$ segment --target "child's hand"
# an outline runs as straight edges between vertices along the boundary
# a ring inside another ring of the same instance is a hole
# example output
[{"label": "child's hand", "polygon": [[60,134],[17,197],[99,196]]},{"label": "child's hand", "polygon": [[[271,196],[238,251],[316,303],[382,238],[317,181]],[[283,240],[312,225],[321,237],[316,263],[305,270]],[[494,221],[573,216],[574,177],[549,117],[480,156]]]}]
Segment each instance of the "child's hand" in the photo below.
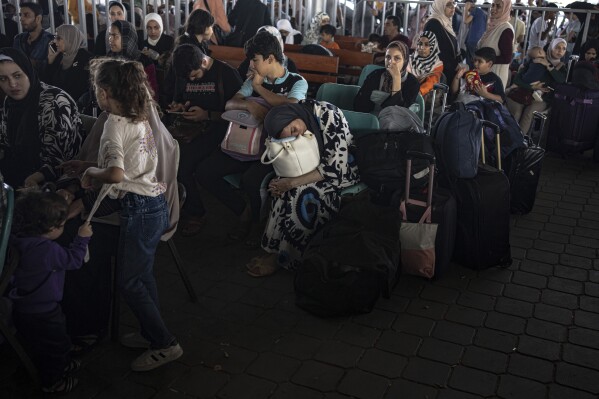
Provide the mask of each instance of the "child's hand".
[{"label": "child's hand", "polygon": [[487,97],[489,93],[485,85],[481,82],[476,82],[473,87],[476,94],[482,97],[487,98]]},{"label": "child's hand", "polygon": [[462,78],[465,73],[466,72],[470,69],[469,68],[468,66],[463,64],[459,64],[457,67],[457,71],[455,76],[459,79]]},{"label": "child's hand", "polygon": [[93,189],[92,178],[89,174],[89,173],[95,171],[93,170],[98,170],[98,168],[92,167],[91,167],[86,170],[81,178],[81,187],[85,189]]},{"label": "child's hand", "polygon": [[79,227],[78,234],[81,237],[91,237],[93,234],[92,227],[90,223],[91,222],[86,221]]},{"label": "child's hand", "polygon": [[260,76],[256,70],[254,70],[253,73],[252,81],[252,85],[253,87],[257,87],[261,86],[264,81],[264,78],[261,74]]}]

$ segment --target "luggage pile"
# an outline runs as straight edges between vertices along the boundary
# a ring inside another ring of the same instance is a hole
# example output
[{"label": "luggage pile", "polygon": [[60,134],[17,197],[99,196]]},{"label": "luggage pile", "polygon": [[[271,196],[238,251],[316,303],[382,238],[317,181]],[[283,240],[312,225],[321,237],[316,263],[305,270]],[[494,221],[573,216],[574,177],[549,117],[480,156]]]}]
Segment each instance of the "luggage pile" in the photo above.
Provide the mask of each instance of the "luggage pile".
[{"label": "luggage pile", "polygon": [[[369,187],[369,194],[351,202],[341,210],[341,216],[328,223],[310,243],[296,277],[295,286],[297,305],[319,316],[330,316],[369,312],[380,296],[388,296],[400,272],[431,278],[441,278],[449,269],[452,261],[472,269],[483,269],[495,266],[509,266],[512,262],[510,246],[510,213],[528,213],[534,204],[544,150],[521,133],[515,120],[496,103],[487,101],[472,106],[459,103],[440,115],[429,134],[417,128],[409,131],[379,130],[354,135],[354,153],[362,181]],[[538,113],[535,117],[543,126],[545,116]]]}]

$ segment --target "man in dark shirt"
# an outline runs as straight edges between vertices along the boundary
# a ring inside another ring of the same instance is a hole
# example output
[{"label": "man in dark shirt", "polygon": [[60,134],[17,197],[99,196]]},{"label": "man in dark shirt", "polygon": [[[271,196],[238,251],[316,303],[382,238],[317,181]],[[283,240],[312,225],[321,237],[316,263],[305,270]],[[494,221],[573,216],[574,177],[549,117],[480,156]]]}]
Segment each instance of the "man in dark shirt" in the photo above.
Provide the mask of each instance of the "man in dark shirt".
[{"label": "man in dark shirt", "polygon": [[206,220],[205,211],[196,180],[199,164],[218,148],[219,143],[223,140],[228,124],[219,117],[225,109],[225,104],[240,89],[242,81],[237,71],[227,64],[209,57],[196,46],[188,44],[184,44],[177,47],[173,53],[172,66],[176,78],[174,100],[166,111],[177,114],[174,125],[183,124],[189,135],[178,137],[180,148],[180,158],[178,180],[186,187],[187,197],[184,208],[184,222],[180,233],[187,236],[199,233]]},{"label": "man in dark shirt", "polygon": [[20,11],[19,15],[23,33],[19,34],[14,38],[13,47],[22,51],[29,57],[38,75],[43,72],[47,63],[48,49],[50,42],[55,38],[52,34],[42,29],[42,8],[38,3],[20,3]]},{"label": "man in dark shirt", "polygon": [[408,46],[408,50],[412,48],[412,43],[410,39],[406,36],[400,33],[400,21],[398,17],[394,15],[390,15],[385,18],[384,27],[384,33],[388,43],[395,41],[400,41],[404,43]]}]

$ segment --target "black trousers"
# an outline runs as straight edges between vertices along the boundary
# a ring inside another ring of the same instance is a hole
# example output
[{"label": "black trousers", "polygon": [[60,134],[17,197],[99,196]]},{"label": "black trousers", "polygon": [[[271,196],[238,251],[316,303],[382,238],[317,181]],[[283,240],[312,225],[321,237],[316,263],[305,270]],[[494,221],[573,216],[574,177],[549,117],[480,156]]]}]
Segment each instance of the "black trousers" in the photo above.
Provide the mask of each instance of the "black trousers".
[{"label": "black trousers", "polygon": [[46,313],[30,314],[25,314],[15,311],[13,317],[15,325],[27,351],[30,355],[39,372],[41,383],[43,387],[49,387],[55,384],[62,376],[69,360],[69,353],[71,346],[71,342],[67,334],[66,329],[65,317],[59,304],[55,310]]},{"label": "black trousers", "polygon": [[201,134],[189,143],[180,142],[180,160],[178,172],[178,180],[185,186],[187,194],[187,199],[182,210],[191,216],[202,217],[206,212],[198,187],[197,176],[201,173],[200,164],[215,151],[220,151],[219,146],[225,135],[228,123],[224,121],[220,122],[213,122],[210,128],[205,132]]},{"label": "black trousers", "polygon": [[219,150],[214,152],[198,166],[198,170],[197,179],[200,185],[206,190],[210,192],[238,216],[242,214],[248,202],[227,182],[223,178],[225,175],[243,173],[241,181],[241,188],[247,196],[251,210],[253,221],[258,221],[260,215],[261,203],[260,188],[263,180],[273,169],[271,165],[263,165],[259,160],[246,162],[237,160]]}]

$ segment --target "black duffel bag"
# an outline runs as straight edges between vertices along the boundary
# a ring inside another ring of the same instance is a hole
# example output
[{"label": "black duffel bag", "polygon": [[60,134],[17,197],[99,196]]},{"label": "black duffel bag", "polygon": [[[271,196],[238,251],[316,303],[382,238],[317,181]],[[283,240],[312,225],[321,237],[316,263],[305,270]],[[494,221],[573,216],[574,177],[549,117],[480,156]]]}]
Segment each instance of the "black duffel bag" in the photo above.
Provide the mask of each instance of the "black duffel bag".
[{"label": "black duffel bag", "polygon": [[313,237],[304,253],[302,264],[296,272],[294,283],[297,305],[303,309],[318,316],[327,317],[342,316],[370,312],[381,295],[388,298],[393,287],[397,282],[400,266],[400,244],[399,240],[400,220],[398,208],[382,207],[373,204],[366,199],[353,201],[342,208],[338,216],[327,224]]}]

